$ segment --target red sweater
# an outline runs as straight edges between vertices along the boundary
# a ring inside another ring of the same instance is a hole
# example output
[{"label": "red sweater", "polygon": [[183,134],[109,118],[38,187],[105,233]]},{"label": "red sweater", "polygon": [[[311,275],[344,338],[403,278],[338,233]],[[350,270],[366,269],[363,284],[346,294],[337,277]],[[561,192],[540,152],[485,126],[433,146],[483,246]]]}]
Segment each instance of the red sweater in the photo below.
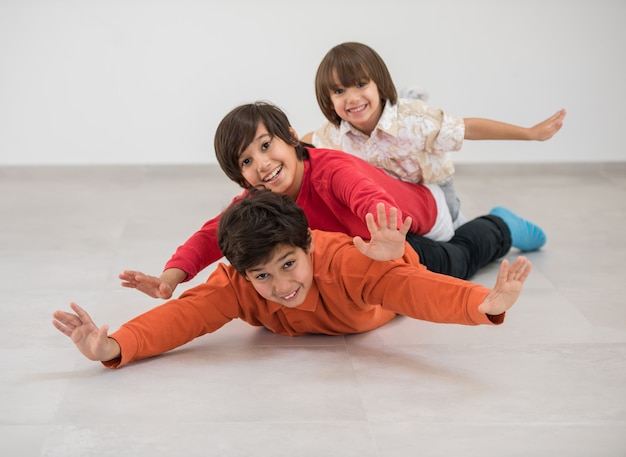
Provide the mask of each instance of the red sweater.
[{"label": "red sweater", "polygon": [[[411,232],[420,235],[428,233],[433,226],[437,215],[436,203],[429,189],[421,185],[401,181],[390,176],[380,169],[356,157],[343,152],[325,149],[308,149],[310,158],[304,160],[305,169],[301,189],[296,202],[304,211],[312,229],[345,233],[351,236],[359,236],[369,240],[369,233],[365,221],[365,216],[368,212],[376,215],[376,204],[382,201],[388,208],[392,206],[398,208],[401,218],[412,217]],[[219,215],[207,222],[179,248],[165,266],[165,269],[178,268],[188,273],[187,280],[192,278],[209,265],[223,257],[216,240]]]},{"label": "red sweater", "polygon": [[384,262],[375,261],[365,256],[353,245],[351,237],[338,233],[313,231],[315,248],[311,254],[313,266],[313,284],[304,302],[296,308],[288,308],[261,297],[249,282],[231,267],[220,263],[206,282],[183,293],[179,299],[172,300],[145,313],[125,324],[111,336],[121,345],[121,358],[106,362],[105,366],[115,368],[133,361],[160,354],[180,346],[202,335],[215,331],[233,319],[239,318],[254,326],[262,326],[275,333],[293,336],[313,333],[333,335],[357,333],[371,330],[386,324],[397,314],[433,322],[471,325],[503,323],[505,314],[490,317],[476,310],[490,291],[485,287],[452,277],[431,272],[420,264],[416,253],[407,245],[404,256],[399,260]]}]

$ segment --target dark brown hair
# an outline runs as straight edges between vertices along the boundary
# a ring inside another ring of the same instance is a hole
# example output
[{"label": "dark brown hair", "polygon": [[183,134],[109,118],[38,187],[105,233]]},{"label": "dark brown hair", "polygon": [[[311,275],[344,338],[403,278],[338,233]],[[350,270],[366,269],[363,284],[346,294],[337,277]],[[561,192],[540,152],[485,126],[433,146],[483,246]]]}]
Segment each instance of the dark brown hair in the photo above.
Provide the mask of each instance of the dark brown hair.
[{"label": "dark brown hair", "polygon": [[241,105],[235,108],[224,117],[217,128],[214,139],[215,152],[219,165],[227,176],[243,188],[250,187],[242,174],[238,156],[253,142],[259,124],[263,124],[271,138],[277,137],[289,144],[294,146],[298,160],[303,160],[309,157],[305,147],[305,143],[299,142],[297,138],[293,136],[290,130],[290,123],[285,113],[276,106],[267,102],[258,101],[254,103]]},{"label": "dark brown hair", "polygon": [[303,210],[288,196],[276,193],[261,187],[251,188],[246,195],[229,206],[220,217],[217,234],[219,247],[224,255],[238,272],[244,276],[246,271],[269,261],[277,248],[282,245],[297,247],[308,252],[311,242],[311,235],[309,230],[308,221]]},{"label": "dark brown hair", "polygon": [[368,46],[357,42],[346,42],[333,47],[322,60],[316,73],[315,84],[316,97],[320,108],[327,119],[336,126],[340,125],[341,119],[334,110],[330,94],[336,90],[334,75],[336,75],[340,83],[345,87],[352,87],[363,81],[374,81],[377,86],[382,103],[389,100],[392,105],[397,103],[397,91],[387,67],[383,60],[378,53]]}]

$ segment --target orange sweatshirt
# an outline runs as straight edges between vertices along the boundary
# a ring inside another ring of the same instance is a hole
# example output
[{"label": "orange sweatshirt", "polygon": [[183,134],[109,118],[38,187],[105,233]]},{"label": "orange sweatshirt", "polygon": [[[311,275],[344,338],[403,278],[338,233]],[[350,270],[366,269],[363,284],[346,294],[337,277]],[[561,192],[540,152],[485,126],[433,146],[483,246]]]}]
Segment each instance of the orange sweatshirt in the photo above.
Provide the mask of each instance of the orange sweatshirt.
[{"label": "orange sweatshirt", "polygon": [[107,367],[116,368],[133,361],[157,355],[180,346],[199,336],[215,331],[232,319],[239,318],[255,326],[262,326],[275,333],[293,336],[308,334],[338,335],[365,332],[386,324],[397,314],[433,322],[471,325],[503,323],[504,314],[490,317],[476,310],[489,292],[487,288],[470,282],[428,271],[419,261],[416,253],[407,245],[403,258],[394,261],[382,262],[373,260],[360,253],[348,235],[313,230],[315,248],[312,253],[314,281],[304,302],[296,308],[288,308],[261,297],[249,282],[228,265],[220,264],[206,282],[183,293],[180,297],[148,311],[125,324],[111,336],[121,345],[121,358],[103,363]]}]

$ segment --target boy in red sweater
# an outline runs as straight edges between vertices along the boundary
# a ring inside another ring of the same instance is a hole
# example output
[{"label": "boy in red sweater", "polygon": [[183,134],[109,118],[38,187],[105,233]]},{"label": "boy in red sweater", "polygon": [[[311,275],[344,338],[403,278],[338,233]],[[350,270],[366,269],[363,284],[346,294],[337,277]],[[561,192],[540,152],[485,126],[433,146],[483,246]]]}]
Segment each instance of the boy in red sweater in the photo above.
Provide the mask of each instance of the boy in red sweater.
[{"label": "boy in red sweater", "polygon": [[397,210],[390,211],[388,218],[383,204],[377,206],[378,224],[371,213],[365,218],[371,235],[369,243],[357,236],[352,238],[344,234],[311,230],[304,212],[290,197],[266,190],[251,193],[228,208],[222,216],[218,231],[218,244],[231,265],[220,264],[206,282],[187,291],[180,296],[131,320],[110,336],[106,325],[98,328],[83,309],[72,302],[73,313],[57,311],[53,314],[55,327],[70,338],[86,357],[113,368],[174,349],[204,334],[214,332],[232,319],[239,318],[255,326],[262,326],[275,333],[293,336],[307,334],[339,335],[369,331],[385,324],[399,314],[427,321],[470,325],[502,323],[506,312],[518,298],[532,265],[525,257],[519,257],[511,265],[504,259],[493,289],[426,270],[412,249],[405,249],[405,238],[411,223],[408,217],[399,228]]}]

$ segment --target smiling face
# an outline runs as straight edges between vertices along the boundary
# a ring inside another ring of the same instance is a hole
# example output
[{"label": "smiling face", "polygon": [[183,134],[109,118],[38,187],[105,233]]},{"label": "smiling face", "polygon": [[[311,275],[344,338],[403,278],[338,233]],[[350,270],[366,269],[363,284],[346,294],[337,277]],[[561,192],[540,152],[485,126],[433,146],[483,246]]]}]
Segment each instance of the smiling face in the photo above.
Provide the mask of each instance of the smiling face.
[{"label": "smiling face", "polygon": [[[262,185],[274,192],[287,195],[295,200],[299,193],[304,172],[304,164],[297,157],[294,145],[289,144],[277,137],[271,137],[264,124],[260,123],[253,140],[241,153],[238,159],[238,163],[243,176],[250,186]],[[293,135],[297,137],[294,130]]]},{"label": "smiling face", "polygon": [[283,244],[276,247],[269,261],[245,270],[245,276],[250,282],[256,291],[264,298],[290,308],[297,307],[303,303],[313,283],[313,268],[311,256],[312,245],[308,253],[301,248]]},{"label": "smiling face", "polygon": [[353,86],[347,87],[343,86],[336,74],[334,76],[334,87],[330,93],[330,98],[336,113],[341,119],[350,123],[357,129],[369,136],[377,124],[383,111],[383,107],[377,85],[373,80],[362,80]]},{"label": "smiling face", "polygon": [[324,115],[332,125],[340,126],[342,118],[351,123],[357,128],[369,136],[377,123],[368,122],[357,120],[353,121],[345,114],[349,112],[337,105],[332,99],[333,94],[338,90],[350,88],[362,88],[373,89],[368,84],[373,84],[377,92],[377,98],[372,94],[368,95],[370,106],[378,118],[382,112],[382,105],[379,111],[376,106],[384,104],[388,100],[392,106],[397,103],[397,91],[384,61],[372,48],[364,44],[356,42],[346,42],[333,47],[323,58],[318,68],[315,79],[315,91],[318,104]]}]

